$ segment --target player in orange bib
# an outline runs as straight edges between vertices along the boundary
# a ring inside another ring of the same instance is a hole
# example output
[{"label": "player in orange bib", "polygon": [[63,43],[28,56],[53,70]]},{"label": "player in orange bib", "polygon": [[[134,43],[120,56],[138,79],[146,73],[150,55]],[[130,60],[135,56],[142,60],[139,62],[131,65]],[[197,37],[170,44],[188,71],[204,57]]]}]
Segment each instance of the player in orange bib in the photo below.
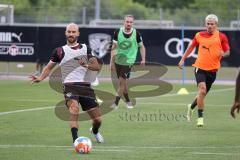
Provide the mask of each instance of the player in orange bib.
[{"label": "player in orange bib", "polygon": [[185,60],[192,52],[197,45],[198,47],[198,56],[195,62],[192,66],[196,67],[195,68],[195,76],[198,87],[198,93],[195,99],[191,105],[188,105],[188,109],[187,116],[188,121],[191,121],[192,114],[195,107],[198,106],[198,115],[197,126],[202,127],[204,123],[203,120],[204,103],[204,99],[206,95],[210,89],[216,78],[217,71],[220,67],[220,62],[222,58],[230,54],[230,48],[227,36],[219,31],[217,26],[218,24],[218,17],[213,14],[209,14],[205,19],[206,31],[202,31],[197,33],[196,34],[190,45],[185,52],[180,61],[178,65],[181,70]]}]

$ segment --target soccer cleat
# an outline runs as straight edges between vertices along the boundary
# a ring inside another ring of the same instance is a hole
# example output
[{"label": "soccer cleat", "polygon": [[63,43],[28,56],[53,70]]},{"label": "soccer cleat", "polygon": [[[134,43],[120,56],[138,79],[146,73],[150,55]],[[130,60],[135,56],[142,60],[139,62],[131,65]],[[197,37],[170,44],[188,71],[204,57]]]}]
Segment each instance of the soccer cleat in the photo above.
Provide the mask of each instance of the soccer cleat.
[{"label": "soccer cleat", "polygon": [[115,102],[109,107],[113,109],[118,109],[118,105],[115,104]]},{"label": "soccer cleat", "polygon": [[100,143],[104,143],[104,139],[102,135],[98,132],[97,134],[94,134],[92,130],[92,126],[90,129],[90,133],[94,135],[96,139],[97,142]]},{"label": "soccer cleat", "polygon": [[197,127],[203,127],[204,123],[202,116],[201,118],[198,118],[197,121]]},{"label": "soccer cleat", "polygon": [[194,111],[195,110],[191,109],[191,104],[188,104],[187,109],[187,121],[190,122],[191,122],[193,113]]},{"label": "soccer cleat", "polygon": [[97,103],[101,104],[102,102],[103,104],[103,100],[101,100],[101,99],[97,97],[96,99]]},{"label": "soccer cleat", "polygon": [[131,102],[127,102],[126,104],[126,108],[129,109],[130,109],[134,108]]}]

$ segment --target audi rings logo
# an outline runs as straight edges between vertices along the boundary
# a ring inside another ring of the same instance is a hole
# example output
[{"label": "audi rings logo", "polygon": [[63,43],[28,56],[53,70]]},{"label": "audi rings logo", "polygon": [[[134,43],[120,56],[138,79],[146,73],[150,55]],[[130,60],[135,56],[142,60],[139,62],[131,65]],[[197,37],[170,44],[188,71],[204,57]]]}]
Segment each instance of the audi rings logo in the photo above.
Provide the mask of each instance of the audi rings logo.
[{"label": "audi rings logo", "polygon": [[[175,58],[182,57],[182,56],[184,52],[183,50],[182,52],[182,45],[184,41],[184,46],[186,46],[187,43],[187,48],[191,43],[191,39],[187,38],[184,38],[182,42],[182,39],[176,38],[170,38],[165,44],[164,48],[167,55],[173,58]],[[197,54],[195,52],[195,48],[190,55],[189,57],[192,57],[197,58]],[[184,47],[185,51],[187,49]]]}]

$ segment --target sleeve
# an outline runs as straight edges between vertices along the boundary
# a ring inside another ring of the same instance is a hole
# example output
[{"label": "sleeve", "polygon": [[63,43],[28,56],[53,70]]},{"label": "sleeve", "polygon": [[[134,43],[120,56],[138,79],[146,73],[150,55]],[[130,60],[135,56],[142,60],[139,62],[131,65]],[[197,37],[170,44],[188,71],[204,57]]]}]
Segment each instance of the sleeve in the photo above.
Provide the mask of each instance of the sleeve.
[{"label": "sleeve", "polygon": [[61,47],[54,49],[50,58],[51,61],[56,63],[60,63],[63,57],[63,51]]},{"label": "sleeve", "polygon": [[120,30],[121,29],[117,29],[116,31],[115,29],[112,39],[113,37],[113,42],[117,42],[118,40],[118,34]]},{"label": "sleeve", "polygon": [[138,44],[142,42],[143,42],[141,34],[138,32],[137,32],[136,36],[137,42]]},{"label": "sleeve", "polygon": [[220,36],[222,48],[225,53],[227,51],[230,50],[230,47],[227,36],[225,34],[221,33],[220,32]]},{"label": "sleeve", "polygon": [[196,47],[197,46],[199,45],[199,41],[198,43],[196,36],[198,35],[196,34],[192,40],[191,45]]}]

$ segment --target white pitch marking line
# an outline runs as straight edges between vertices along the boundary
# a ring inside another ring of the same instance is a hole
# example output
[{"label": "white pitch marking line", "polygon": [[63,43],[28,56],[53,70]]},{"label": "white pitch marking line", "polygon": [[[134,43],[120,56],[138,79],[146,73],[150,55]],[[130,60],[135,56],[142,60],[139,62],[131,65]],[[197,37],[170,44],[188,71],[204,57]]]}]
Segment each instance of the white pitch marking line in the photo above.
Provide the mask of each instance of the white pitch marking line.
[{"label": "white pitch marking line", "polygon": [[[172,105],[177,106],[175,105],[180,106],[185,106],[188,104],[186,103],[165,103],[151,102],[137,102],[135,103],[141,104],[145,104],[160,105]],[[228,106],[231,104],[207,104],[207,106]]]},{"label": "white pitch marking line", "polygon": [[[225,148],[231,149],[235,149],[240,148],[240,146],[151,146],[146,147],[130,146],[95,146],[92,148],[103,149],[114,149],[112,150],[124,148],[133,149],[227,149]],[[0,148],[72,148],[72,146],[68,146],[46,145],[42,145],[22,144],[18,144],[14,145],[8,144],[2,145],[0,143]],[[202,153],[204,154],[206,152],[191,152],[194,153]],[[206,153],[208,153],[207,151]]]},{"label": "white pitch marking line", "polygon": [[[51,106],[49,107],[43,107],[28,109],[18,110],[6,112],[0,112],[0,116],[3,115],[5,115],[15,113],[26,112],[31,111],[35,111],[42,110],[51,109],[55,107],[56,106]],[[214,90],[211,92],[221,92],[229,90],[233,90],[235,88],[227,88],[223,89]],[[175,93],[173,94],[169,94],[161,96],[163,97],[169,97],[179,95]],[[191,92],[188,94],[194,94],[192,93],[196,94],[198,92]],[[144,98],[137,98],[140,99],[146,99]],[[162,103],[157,103],[160,104]],[[147,98],[149,98],[148,96]],[[154,96],[153,98],[155,98]]]},{"label": "white pitch marking line", "polygon": [[[219,89],[211,90],[209,93],[209,94],[214,93],[227,91],[232,90],[235,88],[233,87],[229,88]],[[157,97],[168,97],[177,96],[180,94],[174,93],[170,94],[167,94],[159,96]],[[143,97],[139,98],[136,99],[140,99],[153,98],[154,98],[156,97]],[[189,92],[190,96],[192,94],[197,94],[197,91],[193,91],[195,92]]]},{"label": "white pitch marking line", "polygon": [[[56,146],[40,145],[30,145],[26,144],[28,145],[0,145],[0,149],[3,148],[1,149],[16,148],[64,148],[68,150],[73,150],[72,148],[74,147],[70,146]],[[110,146],[108,150],[107,148],[109,147],[106,147],[106,149],[95,149],[95,145],[92,150],[94,151],[105,152],[129,152],[129,150],[119,149],[111,149]]]},{"label": "white pitch marking line", "polygon": [[240,155],[239,153],[225,153],[221,152],[223,153],[218,152],[220,153],[216,152],[192,152],[192,154],[201,155],[222,155],[220,156],[224,155],[222,156],[227,156]]},{"label": "white pitch marking line", "polygon": [[14,113],[28,112],[31,111],[36,111],[43,110],[52,109],[56,106],[49,106],[47,107],[43,107],[35,108],[27,109],[19,110],[4,112],[0,112],[0,117],[2,115],[6,115]]}]

